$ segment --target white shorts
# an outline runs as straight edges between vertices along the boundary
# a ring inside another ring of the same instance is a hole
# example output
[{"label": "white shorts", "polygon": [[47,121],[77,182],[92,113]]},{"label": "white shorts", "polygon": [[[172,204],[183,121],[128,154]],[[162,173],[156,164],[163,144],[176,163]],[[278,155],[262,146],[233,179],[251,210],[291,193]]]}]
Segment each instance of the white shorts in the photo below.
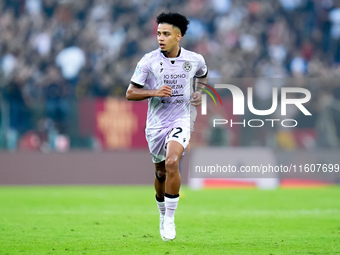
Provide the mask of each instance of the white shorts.
[{"label": "white shorts", "polygon": [[156,130],[150,130],[150,129],[146,131],[146,139],[148,143],[149,149],[152,156],[152,162],[157,163],[164,161],[166,157],[166,146],[169,141],[177,141],[182,145],[184,149],[188,146],[190,138],[191,131],[189,125],[184,125],[178,122],[177,126],[175,123],[172,127],[169,127],[164,129]]}]

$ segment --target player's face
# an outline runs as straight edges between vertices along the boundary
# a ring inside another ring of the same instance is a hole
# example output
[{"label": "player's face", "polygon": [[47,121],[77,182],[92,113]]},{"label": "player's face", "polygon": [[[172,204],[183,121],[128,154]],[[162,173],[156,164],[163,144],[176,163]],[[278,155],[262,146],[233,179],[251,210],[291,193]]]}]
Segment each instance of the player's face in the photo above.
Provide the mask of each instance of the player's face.
[{"label": "player's face", "polygon": [[[165,54],[170,57],[175,57],[177,56],[179,43],[181,36],[180,30],[172,25],[164,23],[162,23],[158,25],[157,36],[158,43],[161,50]],[[174,55],[175,53],[175,56],[171,56]]]}]

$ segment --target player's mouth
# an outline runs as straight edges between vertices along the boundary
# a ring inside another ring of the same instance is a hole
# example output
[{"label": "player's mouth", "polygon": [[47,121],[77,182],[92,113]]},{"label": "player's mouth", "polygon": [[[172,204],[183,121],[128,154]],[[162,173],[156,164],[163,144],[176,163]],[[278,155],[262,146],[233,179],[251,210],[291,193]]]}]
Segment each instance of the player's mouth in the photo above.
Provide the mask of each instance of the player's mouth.
[{"label": "player's mouth", "polygon": [[165,46],[165,44],[163,44],[159,43],[159,46],[162,50]]}]

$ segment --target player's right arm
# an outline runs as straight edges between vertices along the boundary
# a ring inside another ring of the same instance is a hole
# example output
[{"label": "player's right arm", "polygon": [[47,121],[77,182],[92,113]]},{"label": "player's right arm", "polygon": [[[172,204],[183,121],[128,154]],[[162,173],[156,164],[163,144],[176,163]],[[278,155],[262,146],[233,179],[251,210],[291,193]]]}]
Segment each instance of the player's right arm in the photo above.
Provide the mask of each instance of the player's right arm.
[{"label": "player's right arm", "polygon": [[153,55],[149,53],[144,56],[138,63],[128,88],[126,92],[126,97],[128,100],[137,101],[143,100],[152,97],[170,97],[172,92],[171,87],[164,85],[157,89],[153,87],[146,89],[144,87],[145,83],[148,78],[151,71],[150,64],[155,60],[151,59]]},{"label": "player's right arm", "polygon": [[172,92],[172,90],[170,86],[163,85],[158,89],[146,89],[140,88],[137,86],[131,83],[130,83],[126,93],[126,97],[128,100],[137,101],[143,100],[152,97],[170,97]]}]

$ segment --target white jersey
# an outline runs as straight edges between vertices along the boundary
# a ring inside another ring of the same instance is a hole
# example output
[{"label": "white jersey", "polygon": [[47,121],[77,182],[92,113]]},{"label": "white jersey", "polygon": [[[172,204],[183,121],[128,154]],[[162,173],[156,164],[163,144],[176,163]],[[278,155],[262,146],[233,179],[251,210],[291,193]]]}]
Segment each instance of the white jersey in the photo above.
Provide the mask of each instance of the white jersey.
[{"label": "white jersey", "polygon": [[204,58],[200,54],[180,48],[179,55],[175,58],[171,59],[164,56],[160,49],[155,50],[147,54],[140,60],[132,77],[131,83],[145,89],[157,89],[164,85],[169,85],[172,89],[172,93],[171,97],[152,97],[148,99],[148,109],[146,131],[158,130],[170,127],[179,120],[186,120],[190,123],[190,114],[196,116],[196,111],[195,107],[191,106],[190,102],[193,91],[191,80],[194,77],[203,77],[207,75],[207,69]]}]

